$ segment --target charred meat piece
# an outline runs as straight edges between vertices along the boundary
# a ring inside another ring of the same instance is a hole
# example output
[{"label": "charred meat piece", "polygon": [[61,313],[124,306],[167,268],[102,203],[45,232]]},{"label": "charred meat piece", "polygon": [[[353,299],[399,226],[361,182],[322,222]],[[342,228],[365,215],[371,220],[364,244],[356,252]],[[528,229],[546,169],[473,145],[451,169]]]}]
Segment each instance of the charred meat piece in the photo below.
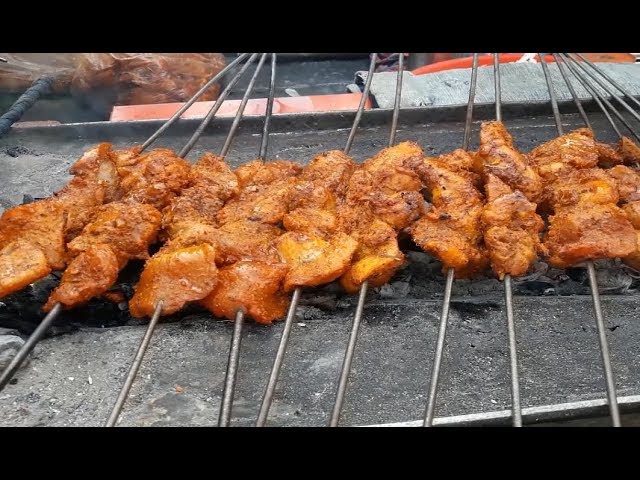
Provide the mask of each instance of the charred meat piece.
[{"label": "charred meat piece", "polygon": [[130,314],[135,317],[151,317],[159,302],[162,302],[161,315],[170,315],[182,309],[186,303],[200,300],[211,292],[217,281],[217,268],[215,262],[216,249],[207,243],[182,248],[161,250],[147,261],[136,288],[135,293],[129,304]]},{"label": "charred meat piece", "polygon": [[20,239],[7,243],[0,251],[0,298],[22,289],[40,279],[46,276],[51,272],[51,268],[47,259],[41,248],[37,245],[25,240]]},{"label": "charred meat piece", "polygon": [[289,302],[288,295],[284,293],[281,285],[289,267],[282,263],[272,264],[259,261],[241,261],[220,269],[218,275],[218,282],[209,296],[199,302],[215,315],[220,318],[235,319],[236,313],[240,310],[260,324],[269,324],[284,316]]},{"label": "charred meat piece", "polygon": [[175,313],[189,303],[201,300],[211,293],[217,281],[217,273],[216,256],[224,249],[218,248],[220,237],[216,217],[224,202],[239,192],[238,179],[222,157],[206,153],[191,167],[189,186],[181,191],[179,195],[174,197],[163,211],[162,220],[162,236],[167,242],[146,264],[129,305],[131,314],[135,317],[151,316],[159,302],[162,302],[161,315],[169,315]]},{"label": "charred meat piece", "polygon": [[537,147],[529,153],[528,159],[548,186],[561,177],[577,169],[593,168],[599,163],[599,151],[591,130],[586,128],[581,128],[556,138]]},{"label": "charred meat piece", "polygon": [[483,209],[483,196],[477,188],[478,176],[470,170],[473,164],[473,157],[462,150],[457,150],[451,154],[436,158],[426,158],[416,169],[425,186],[430,198],[431,206],[423,216],[411,226],[410,231],[414,242],[424,250],[440,260],[445,271],[451,268],[455,269],[456,277],[462,278],[481,274],[488,264],[487,255],[482,244],[483,238],[480,220]]},{"label": "charred meat piece", "polygon": [[539,236],[544,227],[544,222],[536,212],[536,204],[532,203],[519,191],[514,191],[498,178],[489,174],[487,178],[486,193],[487,202],[482,215],[482,222],[484,233],[484,241],[488,251],[492,268],[497,277],[501,280],[508,274],[515,277],[526,274],[537,259],[539,254],[546,254],[546,250],[541,243]]},{"label": "charred meat piece", "polygon": [[633,227],[623,210],[616,206],[619,199],[618,191],[615,180],[604,171],[597,168],[572,171],[558,179],[550,188],[551,194],[550,198],[554,207],[554,214],[549,219],[549,228],[544,243],[549,251],[549,261],[554,267],[565,268],[589,260],[608,258],[625,257],[635,250],[636,239]]},{"label": "charred meat piece", "polygon": [[530,166],[526,157],[514,147],[512,138],[502,122],[495,121],[482,123],[480,134],[480,147],[476,157],[477,171],[485,177],[490,174],[494,175],[506,184],[513,190],[520,190],[531,202],[537,202],[541,199],[543,192],[542,180],[536,170]]},{"label": "charred meat piece", "polygon": [[118,170],[121,188],[125,193],[124,197],[130,200],[151,205],[160,211],[166,207],[171,201],[183,188],[187,187],[191,179],[190,164],[185,160],[180,158],[170,149],[158,148],[144,154],[131,156],[127,164],[121,160]]},{"label": "charred meat piece", "polygon": [[[72,259],[58,286],[52,293],[45,307],[46,312],[59,300],[67,308],[76,306],[104,293],[112,286],[116,279],[118,271],[132,259],[148,259],[148,247],[155,241],[161,222],[161,214],[151,205],[125,201],[110,203],[99,208],[94,220],[83,229],[82,233],[68,244],[69,253]],[[115,260],[116,269],[113,274],[112,256]],[[100,268],[105,268],[100,277]],[[105,248],[111,253],[107,255]]]},{"label": "charred meat piece", "polygon": [[563,208],[556,212],[550,219],[550,226],[544,242],[549,251],[549,263],[558,268],[567,268],[588,260],[595,260],[605,258],[625,257],[636,251],[636,234],[624,211],[613,204],[594,204],[586,205],[579,204]]},{"label": "charred meat piece", "polygon": [[51,310],[56,303],[60,303],[66,308],[79,306],[104,293],[116,282],[119,269],[118,258],[110,246],[105,244],[95,244],[90,246],[71,261],[64,272],[58,287],[53,291],[43,309],[45,311]]}]

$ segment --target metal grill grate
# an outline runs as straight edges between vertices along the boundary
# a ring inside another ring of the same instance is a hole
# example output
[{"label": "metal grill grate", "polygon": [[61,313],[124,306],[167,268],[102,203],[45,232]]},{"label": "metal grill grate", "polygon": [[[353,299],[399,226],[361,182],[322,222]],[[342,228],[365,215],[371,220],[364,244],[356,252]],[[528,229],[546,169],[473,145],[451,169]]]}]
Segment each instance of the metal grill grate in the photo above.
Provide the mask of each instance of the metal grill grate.
[{"label": "metal grill grate", "polygon": [[[507,275],[504,280],[505,308],[510,364],[512,408],[508,410],[446,417],[435,417],[440,370],[446,343],[447,328],[455,271],[447,271],[443,302],[425,412],[424,420],[394,425],[445,425],[504,424],[508,422],[515,426],[574,417],[600,414],[607,406],[613,426],[620,426],[620,411],[634,411],[640,408],[640,396],[617,397],[614,377],[604,324],[604,320],[593,261],[586,264],[593,303],[607,397],[603,399],[521,408],[515,322],[511,278]],[[215,82],[244,62],[180,152],[181,157],[187,156],[234,86],[258,58],[258,62],[221,150],[220,156],[226,156],[236,134],[246,105],[260,71],[269,56],[271,60],[270,90],[260,145],[259,159],[267,159],[269,126],[274,100],[276,69],[276,54],[245,54],[241,55],[211,80],[142,145],[144,150],[157,139]],[[640,107],[640,102],[609,76],[579,54],[553,54],[562,77],[572,95],[579,113],[586,126],[592,127],[572,84],[572,78],[582,84],[592,96],[619,138],[622,134],[615,118],[639,141],[640,137],[629,122],[594,85],[598,85],[636,120],[640,121],[640,115],[614,89]],[[349,376],[362,320],[367,290],[366,281],[361,287],[337,385],[335,403],[327,421],[330,426],[338,426],[349,381]],[[257,427],[266,425],[301,294],[300,287],[293,293],[284,328],[257,417]],[[235,386],[241,354],[241,339],[245,316],[240,310],[236,317],[230,346],[218,425],[229,426],[231,420]],[[126,401],[159,319],[161,304],[159,304],[146,330],[107,424],[114,427]],[[57,304],[40,324],[0,377],[0,389],[4,388],[62,309]],[[471,132],[478,66],[478,55],[474,54],[462,148],[468,149]],[[376,58],[373,53],[363,96],[343,152],[348,153],[352,147],[370,89]],[[394,144],[399,117],[404,55],[399,55],[400,63],[397,76],[395,101],[392,113],[389,146]],[[552,80],[543,56],[539,55],[547,84],[558,135],[563,135],[562,120]],[[494,58],[495,100],[495,118],[502,120],[500,69],[497,53]]]}]

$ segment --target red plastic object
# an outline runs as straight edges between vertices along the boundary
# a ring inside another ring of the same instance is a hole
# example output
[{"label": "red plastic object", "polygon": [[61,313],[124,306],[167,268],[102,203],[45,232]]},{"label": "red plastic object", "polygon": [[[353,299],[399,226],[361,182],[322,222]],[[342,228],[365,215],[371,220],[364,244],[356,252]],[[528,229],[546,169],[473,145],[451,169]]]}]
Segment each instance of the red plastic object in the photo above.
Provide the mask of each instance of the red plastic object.
[{"label": "red plastic object", "polygon": [[[415,75],[420,75],[448,70],[457,69],[470,68],[472,67],[473,57],[469,57],[457,58],[427,65],[417,68],[411,72]],[[515,62],[524,56],[522,53],[504,53],[499,55],[499,63],[510,63]],[[478,60],[479,66],[486,66],[493,65],[493,55],[479,55]],[[548,54],[545,58],[545,62],[554,62],[554,57]],[[538,55],[536,55],[535,59],[539,61]]]},{"label": "red plastic object", "polygon": [[[274,98],[273,113],[285,113],[331,111],[350,111],[357,110],[362,96],[360,93],[292,97]],[[171,117],[184,104],[180,103],[166,103],[162,104],[117,106],[112,109],[110,121],[123,121],[157,119],[163,120]],[[213,105],[213,101],[194,103],[189,109],[185,111],[181,118],[204,118]],[[267,99],[250,99],[245,107],[244,115],[263,115],[266,110]],[[236,115],[241,100],[225,100],[215,116],[227,117]],[[371,109],[371,101],[367,99],[365,109]]]}]

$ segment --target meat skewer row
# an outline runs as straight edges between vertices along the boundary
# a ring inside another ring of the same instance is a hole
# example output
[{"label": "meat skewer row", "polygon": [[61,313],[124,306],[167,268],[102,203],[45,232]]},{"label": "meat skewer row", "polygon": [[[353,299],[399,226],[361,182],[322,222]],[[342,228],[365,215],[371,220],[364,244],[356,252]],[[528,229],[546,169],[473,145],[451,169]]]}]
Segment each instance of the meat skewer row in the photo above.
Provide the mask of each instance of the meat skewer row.
[{"label": "meat skewer row", "polygon": [[129,305],[131,315],[135,317],[152,316],[158,304],[162,301],[161,315],[170,315],[181,309],[188,303],[203,299],[210,293],[217,281],[216,255],[218,251],[218,235],[216,215],[226,200],[238,191],[238,182],[236,177],[222,158],[206,152],[191,168],[189,186],[172,199],[162,213],[162,225],[161,238],[167,242],[147,261]]},{"label": "meat skewer row", "polygon": [[[636,248],[636,236],[632,225],[624,211],[617,206],[619,198],[618,188],[614,179],[598,166],[601,150],[588,129],[579,129],[556,138],[532,150],[529,157],[545,182],[544,202],[545,208],[553,213],[549,218],[549,227],[543,242],[549,253],[549,263],[556,268],[566,268],[586,261],[629,256]],[[604,157],[604,162],[609,161],[609,157]]]},{"label": "meat skewer row", "polygon": [[5,211],[0,218],[0,298],[15,292],[46,276],[54,270],[62,270],[68,261],[66,247],[66,243],[74,238],[91,219],[97,206],[115,200],[119,197],[119,181],[110,143],[102,143],[86,151],[70,170],[73,177],[64,188],[49,198],[11,208]]},{"label": "meat skewer row", "polygon": [[58,302],[68,309],[86,303],[91,299],[106,292],[116,281],[118,273],[131,259],[147,259],[149,246],[155,242],[161,221],[160,210],[167,206],[174,196],[189,183],[190,163],[176,156],[173,151],[166,149],[157,149],[142,155],[137,155],[137,148],[130,151],[120,152],[116,161],[122,194],[119,200],[101,206],[97,211],[94,219],[83,228],[82,232],[67,245],[71,261],[64,272],[59,285],[51,294],[43,310],[48,311]]},{"label": "meat skewer row", "polygon": [[[115,272],[120,269],[122,264],[126,263],[129,258],[144,258],[145,253],[141,253],[137,251],[127,250],[127,247],[122,247],[122,242],[132,241],[131,245],[136,245],[134,240],[127,240],[119,239],[121,245],[110,248],[111,252],[105,251],[105,245],[109,245],[112,240],[109,234],[105,234],[104,229],[100,225],[106,222],[115,222],[122,214],[124,217],[126,208],[125,205],[132,201],[136,204],[136,199],[148,198],[155,205],[161,206],[165,201],[161,192],[164,188],[173,189],[173,196],[180,188],[180,182],[172,186],[167,186],[159,188],[159,191],[155,191],[159,187],[154,184],[154,175],[159,176],[162,169],[151,159],[158,155],[158,151],[152,151],[153,155],[149,154],[141,160],[136,160],[136,156],[134,151],[126,151],[122,152],[111,152],[106,162],[98,162],[102,166],[106,163],[107,167],[101,167],[103,171],[109,172],[109,164],[116,165],[116,171],[118,180],[106,182],[100,187],[107,193],[101,198],[116,199],[122,196],[123,205],[119,206],[115,203],[105,205],[99,209],[94,211],[93,215],[98,215],[96,221],[97,228],[95,225],[88,229],[86,237],[91,240],[86,241],[85,237],[69,244],[69,255],[72,259],[82,253],[82,257],[78,259],[74,265],[74,269],[69,270],[66,280],[64,284],[68,285],[63,289],[71,289],[71,297],[65,298],[65,305],[72,306],[83,302],[99,293],[94,292],[102,292],[106,289],[104,285],[86,286],[81,287],[87,290],[87,293],[72,292],[79,284],[86,281],[85,278],[98,278],[104,284],[110,284]],[[572,154],[566,147],[559,155],[554,156],[548,144],[537,149],[532,152],[532,156],[542,168],[541,171],[546,173],[550,171],[557,176],[560,169],[554,163],[561,166],[569,162],[562,160],[565,158],[582,158],[584,163],[584,158],[593,163],[594,160],[589,160],[589,156],[582,153],[579,155],[573,154],[573,157],[567,156]],[[323,229],[321,222],[318,227],[311,225],[296,227],[295,222],[304,219],[304,210],[299,210],[296,214],[295,211],[299,208],[310,208],[302,201],[296,209],[295,202],[290,204],[294,207],[290,214],[281,213],[276,219],[275,224],[281,218],[286,220],[286,223],[293,234],[305,232],[306,227],[306,234],[312,233],[325,235],[327,231],[321,233],[318,229]],[[402,225],[402,215],[392,216],[399,212],[403,212],[410,211],[410,209],[388,209],[386,213],[380,206],[385,207],[389,206],[391,202],[385,201],[384,195],[368,193],[363,196],[361,192],[367,190],[361,188],[359,193],[361,197],[366,199],[365,203],[369,206],[369,213],[376,208],[384,214],[390,212],[387,217],[392,223],[394,222],[399,225]],[[615,151],[612,147],[604,146],[609,148],[608,152],[601,144],[596,144],[591,141],[592,149],[597,149],[596,163],[605,161],[608,162],[619,162],[621,157],[623,162],[629,162],[632,157],[628,155],[626,159],[619,153],[618,158],[610,152]],[[68,225],[77,225],[83,222],[77,219],[81,216],[89,219],[91,215],[87,208],[76,210],[75,215],[68,215],[66,220]],[[144,216],[148,214],[152,224],[157,216],[150,213],[143,206],[142,210],[137,210],[138,217],[130,215],[128,220],[123,219],[126,225],[132,225],[137,224],[137,219],[140,215]],[[422,176],[420,177],[427,178],[429,174],[425,173],[429,168],[434,169],[438,162],[431,161],[422,162],[413,168]],[[15,243],[24,239],[18,235],[19,230],[14,230],[7,234],[7,230],[5,226],[3,239],[9,239]],[[225,249],[221,249],[220,253],[216,253],[217,262],[223,265],[229,261],[224,259]],[[177,248],[176,246],[184,247],[184,236],[178,235],[174,232],[174,236],[181,237],[176,242],[171,242],[173,246],[168,248]],[[355,201],[350,204],[341,205],[340,208],[336,208],[336,212],[340,213],[349,212],[348,207],[354,207]],[[325,167],[318,167],[315,174],[310,168],[309,178],[321,176]],[[140,239],[142,243],[138,245],[147,245],[153,241],[154,234],[150,234],[144,238]],[[465,165],[463,169],[467,172],[465,176],[469,177],[469,158],[467,157],[460,164]],[[579,140],[586,136],[588,141],[589,133],[587,130],[587,133],[581,132],[573,135]],[[341,218],[339,214],[336,221],[340,225],[344,225],[346,215]],[[188,194],[182,201],[184,207],[194,200],[189,200]],[[350,180],[349,187],[345,190],[353,192],[355,188],[349,176]],[[48,304],[47,309],[58,299],[57,294]],[[230,235],[234,230],[237,231],[237,228],[227,227],[226,231]],[[246,214],[247,210],[238,210],[245,213],[238,213],[236,220]],[[237,250],[235,245],[236,240],[226,242],[227,246],[231,245]],[[577,140],[573,139],[569,144],[575,147]],[[48,246],[55,245],[54,242],[45,243],[41,243]],[[114,178],[107,175],[102,173],[104,179]],[[305,199],[308,205],[312,205],[313,201]],[[169,155],[166,151],[161,151],[161,155]],[[249,223],[248,226],[255,227],[256,223]],[[98,272],[107,272],[107,274],[100,276]],[[358,180],[357,186],[361,186],[363,182]],[[467,177],[467,185],[470,181],[473,182],[478,180],[470,180]],[[317,216],[321,216],[328,217],[323,212]],[[102,246],[90,248],[93,244]],[[325,212],[328,210],[315,209],[319,211]],[[327,225],[333,225],[333,219]],[[11,224],[9,221],[2,224],[4,225]],[[67,231],[72,232],[73,228],[68,228]],[[453,152],[452,156],[461,154]],[[491,183],[498,185],[494,179]],[[111,234],[118,236],[115,232],[115,229]],[[344,193],[345,201],[348,193]],[[362,209],[354,209],[362,213]],[[270,220],[273,223],[275,221],[267,219],[267,225]],[[293,229],[299,228],[298,233]],[[348,285],[344,280],[343,285]],[[76,204],[82,204],[78,200]],[[7,217],[11,220],[11,214]],[[72,283],[69,279],[75,279]],[[293,284],[287,287],[291,289]],[[116,161],[112,160],[115,155]],[[233,222],[226,221],[231,225]],[[168,253],[166,249],[162,252]],[[366,218],[363,214],[361,218]],[[74,233],[69,233],[70,237]],[[85,295],[90,295],[87,299]],[[303,193],[300,198],[305,196]],[[602,154],[604,150],[606,155]],[[448,162],[454,162],[452,159]],[[380,185],[384,182],[378,182]],[[359,207],[361,204],[355,204]],[[469,208],[464,206],[460,208]],[[303,181],[309,182],[308,179]],[[335,186],[331,188],[339,188]],[[305,191],[303,187],[301,191]],[[133,209],[130,213],[134,213]],[[46,202],[45,200],[39,203]],[[351,229],[352,232],[356,229]],[[70,287],[75,284],[75,287]],[[75,299],[74,295],[78,296]],[[90,272],[94,269],[93,273]],[[181,308],[180,305],[177,309]],[[473,209],[468,210],[473,211]]]},{"label": "meat skewer row", "polygon": [[268,324],[284,315],[288,302],[286,294],[282,287],[289,269],[277,253],[277,241],[284,232],[280,227],[295,180],[303,168],[292,162],[255,160],[236,169],[235,174],[238,179],[239,190],[218,213],[216,218],[219,225],[217,262],[220,267],[218,283],[210,294],[201,300],[201,304],[219,318],[234,319],[239,309],[259,323]]},{"label": "meat skewer row", "polygon": [[483,177],[485,186],[486,202],[481,218],[485,245],[488,251],[492,270],[501,281],[507,276],[516,277],[526,274],[540,255],[546,255],[546,250],[540,241],[540,234],[544,228],[544,223],[541,217],[536,213],[537,205],[543,198],[543,182],[536,170],[531,166],[527,157],[519,152],[513,144],[513,139],[501,121],[482,123],[480,134],[480,147],[476,157],[476,167]]}]

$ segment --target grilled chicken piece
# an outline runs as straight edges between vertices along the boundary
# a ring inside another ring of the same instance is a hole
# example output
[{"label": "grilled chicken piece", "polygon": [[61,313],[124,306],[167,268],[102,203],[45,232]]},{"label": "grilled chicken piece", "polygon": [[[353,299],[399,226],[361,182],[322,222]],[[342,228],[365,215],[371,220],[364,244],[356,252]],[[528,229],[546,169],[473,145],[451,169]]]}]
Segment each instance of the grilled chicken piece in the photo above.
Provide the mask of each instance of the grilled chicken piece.
[{"label": "grilled chicken piece", "polygon": [[144,154],[128,157],[128,162],[120,160],[118,168],[121,189],[125,192],[125,197],[130,200],[151,205],[160,211],[165,208],[178,193],[190,183],[190,163],[180,158],[170,149],[158,148]]},{"label": "grilled chicken piece", "polygon": [[130,313],[134,317],[152,316],[157,304],[162,301],[161,315],[170,315],[182,309],[186,303],[200,300],[209,294],[213,289],[217,281],[217,268],[215,262],[216,249],[209,244],[203,243],[198,245],[171,250],[160,251],[146,262],[134,295],[129,304]]},{"label": "grilled chicken piece", "polygon": [[[634,251],[630,254],[622,258],[623,262],[636,270],[640,270],[640,174],[635,170],[623,165],[618,165],[606,171],[609,176],[614,179],[617,186],[622,205],[622,209],[635,230],[636,236],[636,246]],[[624,137],[621,143],[624,144]]]},{"label": "grilled chicken piece", "polygon": [[99,208],[94,221],[89,224],[83,229],[82,233],[68,244],[69,254],[74,257],[93,245],[102,244],[109,245],[118,259],[121,268],[131,259],[140,259],[145,261],[148,257],[148,246],[154,242],[161,223],[161,215],[153,206],[134,202],[113,202]]},{"label": "grilled chicken piece", "polygon": [[64,272],[58,287],[53,291],[43,309],[45,311],[51,310],[56,303],[60,303],[65,307],[75,307],[85,303],[93,298],[106,292],[116,282],[119,269],[118,258],[110,246],[103,244],[95,244],[90,246],[71,261]]},{"label": "grilled chicken piece", "polygon": [[625,164],[633,164],[637,165],[640,161],[640,147],[633,141],[627,137],[623,136],[620,140],[618,147],[618,149],[622,157]]},{"label": "grilled chicken piece", "polygon": [[559,178],[577,169],[593,168],[599,163],[599,151],[591,130],[586,128],[581,128],[564,135],[557,137],[550,141],[533,149],[528,155],[528,159],[548,186]]},{"label": "grilled chicken piece", "polygon": [[44,253],[39,246],[28,241],[18,239],[8,243],[0,250],[0,298],[20,290],[51,273],[51,268]]},{"label": "grilled chicken piece", "polygon": [[426,158],[416,169],[430,195],[431,206],[423,216],[411,226],[410,232],[414,241],[425,251],[439,259],[443,264],[443,271],[453,268],[458,278],[472,277],[481,273],[488,265],[487,253],[482,245],[483,238],[480,220],[483,209],[483,196],[476,187],[479,177],[470,171],[474,161],[471,155],[460,149],[450,154],[435,158]]},{"label": "grilled chicken piece", "polygon": [[[169,240],[146,264],[129,305],[131,314],[135,317],[151,316],[157,304],[162,301],[161,315],[169,315],[178,311],[188,303],[200,300],[210,294],[217,281],[216,256],[221,250],[218,246],[221,234],[217,227],[216,215],[226,200],[239,192],[238,180],[223,158],[206,152],[192,167],[190,173],[190,186],[182,191],[179,196],[175,197],[163,211],[162,224],[162,237]],[[234,241],[222,240],[228,244]],[[252,239],[251,234],[245,242]]]},{"label": "grilled chicken piece", "polygon": [[[43,310],[49,311],[57,301],[61,301],[67,308],[79,305],[107,291],[114,284],[118,272],[130,259],[147,259],[149,245],[155,241],[161,222],[161,215],[153,206],[134,202],[113,202],[99,208],[95,219],[83,229],[82,233],[68,244],[69,254],[73,257],[58,286],[52,293]],[[111,257],[115,259],[116,268],[114,275]],[[105,268],[100,278],[100,268]],[[96,246],[105,247],[96,250]],[[107,255],[105,249],[112,253]]]},{"label": "grilled chicken piece", "polygon": [[623,165],[617,165],[610,169],[606,170],[606,173],[616,181],[620,198],[624,202],[634,202],[640,200],[640,176],[637,171]]},{"label": "grilled chicken piece", "polygon": [[594,168],[574,171],[558,179],[550,188],[555,214],[549,218],[550,225],[544,244],[549,249],[549,264],[559,268],[565,268],[585,261],[606,258],[626,257],[636,250],[636,235],[632,225],[624,211],[615,205],[619,199],[618,191],[615,180],[601,169]]},{"label": "grilled chicken piece", "polygon": [[62,203],[65,215],[65,243],[78,236],[86,224],[92,220],[97,206],[120,199],[122,192],[119,185],[119,178],[110,143],[102,143],[86,151],[80,159],[71,167],[70,172],[74,176],[64,188],[55,194],[54,198]]},{"label": "grilled chicken piece", "polygon": [[520,190],[531,202],[537,202],[541,199],[543,192],[543,186],[542,181],[535,169],[530,166],[527,158],[514,147],[512,138],[502,122],[495,121],[482,123],[480,134],[480,147],[476,157],[476,170],[484,176],[491,174],[497,177],[514,190]]},{"label": "grilled chicken piece", "polygon": [[404,256],[400,250],[395,235],[382,243],[372,246],[362,243],[361,242],[354,254],[351,267],[348,270],[340,279],[340,283],[347,293],[356,293],[362,284],[367,280],[369,286],[374,287],[378,287],[388,283],[398,269],[405,263]]},{"label": "grilled chicken piece", "polygon": [[281,222],[288,208],[288,204],[297,176],[303,170],[300,166],[291,162],[281,161],[266,162],[254,161],[237,168],[234,172],[238,180],[239,189],[218,213],[216,218],[220,225],[218,230],[216,262],[222,267],[218,273],[218,284],[209,295],[199,302],[217,316],[234,319],[237,311],[241,309],[259,323],[269,323],[283,316],[288,301],[281,287],[288,269],[280,259],[275,243],[283,231],[275,225]]},{"label": "grilled chicken piece", "polygon": [[[47,275],[52,271],[64,268],[66,261],[66,252],[65,243],[74,238],[93,217],[95,213],[95,208],[103,203],[117,199],[120,195],[119,180],[109,143],[102,143],[86,151],[80,159],[71,167],[70,172],[74,176],[66,186],[50,198],[9,209],[0,218],[0,256],[0,285],[5,285],[0,290],[0,297],[10,294]],[[19,257],[29,249],[31,250],[28,261]],[[46,268],[42,261],[43,256],[46,260]]]},{"label": "grilled chicken piece", "polygon": [[50,268],[56,270],[65,267],[65,250],[64,233],[65,216],[64,205],[57,200],[49,198],[39,201],[14,207],[4,212],[0,218],[0,249],[17,240],[22,240],[30,243],[37,247],[44,255]]},{"label": "grilled chicken piece", "polygon": [[240,220],[248,220],[275,225],[281,222],[286,211],[289,199],[295,182],[294,178],[303,168],[291,162],[282,161],[266,162],[256,160],[240,167],[235,172],[241,189],[239,194],[233,196],[217,214],[217,220],[222,225]]},{"label": "grilled chicken piece", "polygon": [[636,251],[636,234],[625,213],[618,207],[612,204],[595,204],[587,206],[579,204],[571,207],[565,207],[551,217],[549,230],[544,243],[550,253],[549,262],[553,267],[566,268],[588,260],[595,260],[605,258],[625,257]]},{"label": "grilled chicken piece", "polygon": [[246,220],[240,220],[221,226],[218,230],[217,240],[218,252],[216,260],[219,265],[228,265],[243,260],[260,260],[274,263],[278,261],[278,256],[274,242],[284,231],[277,226]]},{"label": "grilled chicken piece", "polygon": [[277,239],[277,249],[282,259],[288,265],[289,270],[285,277],[284,288],[287,292],[301,286],[316,286],[332,282],[345,273],[350,266],[351,260],[359,244],[351,237],[341,232],[332,235],[328,241],[318,237],[310,237],[303,233],[293,232],[287,232]]},{"label": "grilled chicken piece", "polygon": [[235,319],[236,314],[240,309],[257,322],[263,324],[269,324],[285,315],[289,300],[282,288],[282,283],[288,268],[284,263],[272,264],[259,261],[241,261],[234,264],[221,268],[218,273],[218,282],[210,295],[199,302],[215,315],[220,318]]},{"label": "grilled chicken piece", "polygon": [[487,175],[486,194],[487,202],[481,216],[484,233],[484,241],[489,253],[492,269],[501,281],[508,274],[515,277],[523,275],[527,273],[540,254],[546,255],[546,250],[541,243],[539,236],[544,227],[544,222],[536,212],[536,204],[532,203],[519,191],[514,191],[497,177],[493,175]]},{"label": "grilled chicken piece", "polygon": [[374,215],[391,226],[398,231],[407,227],[424,213],[424,202],[420,191],[423,186],[414,168],[421,163],[423,156],[422,149],[416,144],[412,142],[403,142],[395,146],[384,149],[373,157],[364,162],[361,168],[355,171],[351,177],[346,196],[346,204],[359,204],[364,202],[371,208]]},{"label": "grilled chicken piece", "polygon": [[342,286],[349,292],[357,291],[364,281],[368,281],[371,286],[380,286],[388,281],[399,267],[404,264],[404,256],[397,245],[397,235],[400,230],[408,227],[425,213],[424,200],[421,193],[422,183],[415,169],[422,162],[423,153],[420,147],[412,142],[403,142],[395,146],[384,149],[373,157],[369,159],[351,176],[344,203],[338,210],[339,229],[358,241],[353,264],[340,280]]}]

